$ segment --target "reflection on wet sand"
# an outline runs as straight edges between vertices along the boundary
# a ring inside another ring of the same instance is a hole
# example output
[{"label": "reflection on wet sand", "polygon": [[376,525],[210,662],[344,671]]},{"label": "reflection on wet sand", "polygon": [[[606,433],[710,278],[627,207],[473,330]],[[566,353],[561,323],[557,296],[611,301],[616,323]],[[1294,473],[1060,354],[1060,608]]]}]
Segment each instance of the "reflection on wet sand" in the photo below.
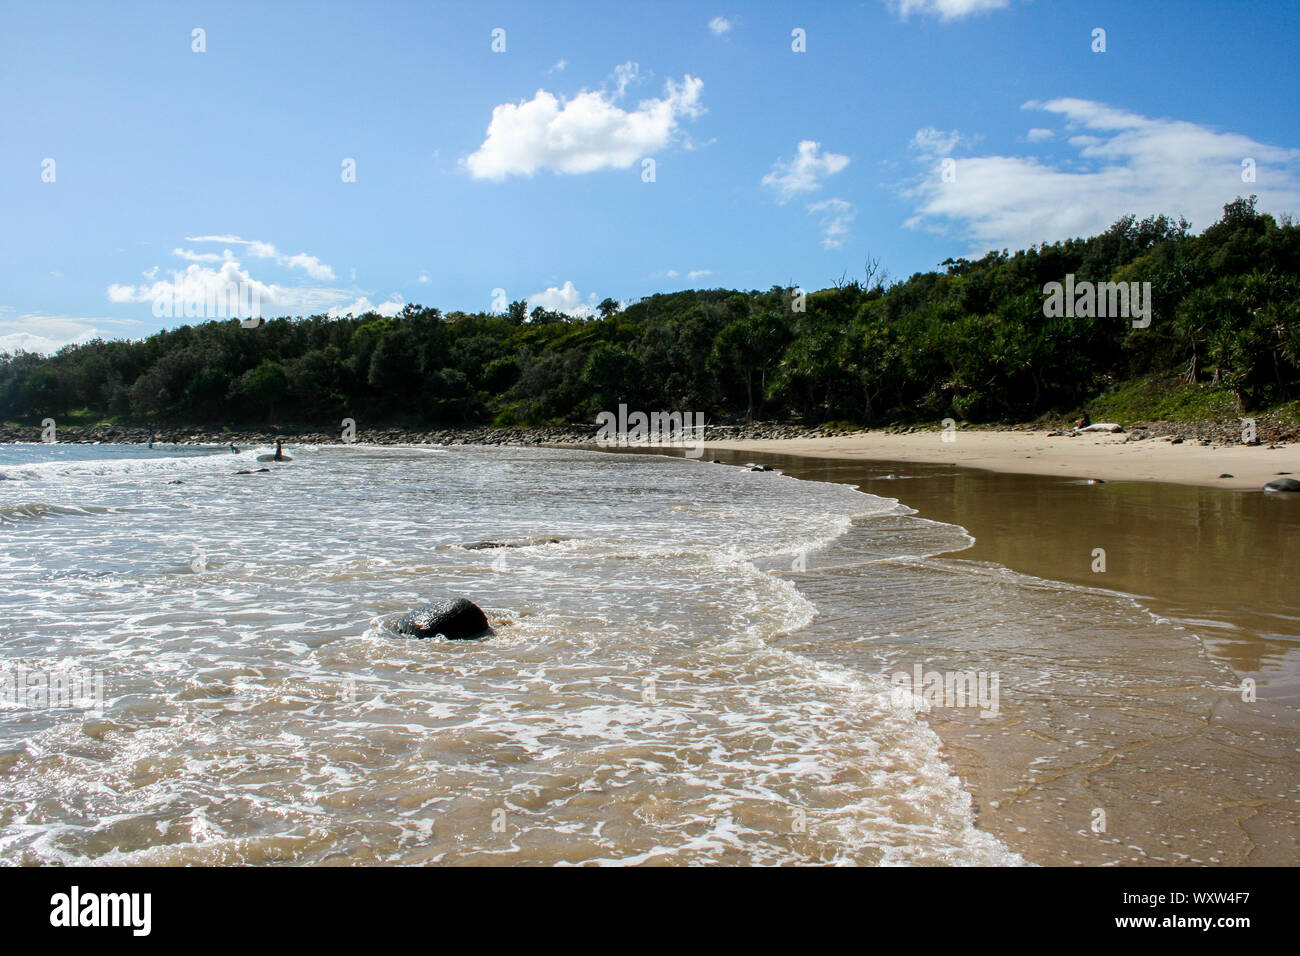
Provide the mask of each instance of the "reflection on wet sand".
[{"label": "reflection on wet sand", "polygon": [[[897,498],[924,517],[965,527],[976,540],[972,548],[937,537],[933,557],[900,563],[854,552],[855,531],[808,560],[802,574],[783,570],[819,608],[815,624],[780,641],[803,656],[845,662],[883,676],[921,664],[925,670],[998,673],[1001,681],[1000,712],[990,720],[971,708],[947,707],[926,714],[975,800],[979,824],[1030,861],[1049,865],[1292,864],[1298,856],[1297,782],[1300,747],[1300,621],[1295,586],[1300,502],[1265,495],[1149,483],[1084,484],[1060,479],[891,462],[854,462],[768,455],[761,459],[796,477],[856,484],[869,493]],[[1246,678],[1258,684],[1258,700],[1242,687]],[[718,454],[720,461],[752,460],[755,456]]]}]

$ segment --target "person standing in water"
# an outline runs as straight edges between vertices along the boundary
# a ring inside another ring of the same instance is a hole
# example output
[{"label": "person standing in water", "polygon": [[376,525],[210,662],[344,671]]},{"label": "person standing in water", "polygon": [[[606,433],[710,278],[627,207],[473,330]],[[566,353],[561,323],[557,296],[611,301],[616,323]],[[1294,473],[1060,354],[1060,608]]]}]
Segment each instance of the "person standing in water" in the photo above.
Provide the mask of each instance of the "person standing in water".
[{"label": "person standing in water", "polygon": [[274,461],[283,461],[284,457],[282,449],[282,440],[277,439],[276,445],[276,449],[274,457]]}]

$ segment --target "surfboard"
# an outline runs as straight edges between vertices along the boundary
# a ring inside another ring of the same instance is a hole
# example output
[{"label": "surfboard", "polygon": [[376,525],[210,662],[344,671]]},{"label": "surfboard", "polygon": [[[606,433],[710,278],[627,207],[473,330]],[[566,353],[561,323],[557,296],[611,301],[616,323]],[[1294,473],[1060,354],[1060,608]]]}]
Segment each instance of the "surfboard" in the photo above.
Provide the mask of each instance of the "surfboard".
[{"label": "surfboard", "polygon": [[271,462],[279,460],[283,462],[294,461],[288,454],[282,454],[278,460],[274,453],[256,456],[256,460],[260,462]]}]

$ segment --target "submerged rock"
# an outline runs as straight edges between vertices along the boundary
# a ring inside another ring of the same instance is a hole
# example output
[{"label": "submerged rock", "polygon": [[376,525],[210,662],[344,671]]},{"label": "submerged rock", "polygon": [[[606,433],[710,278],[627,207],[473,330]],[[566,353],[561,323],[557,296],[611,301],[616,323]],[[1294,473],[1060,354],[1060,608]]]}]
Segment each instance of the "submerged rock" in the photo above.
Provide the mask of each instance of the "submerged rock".
[{"label": "submerged rock", "polygon": [[1278,492],[1300,492],[1300,480],[1289,478],[1280,478],[1269,482],[1263,488],[1264,491]]},{"label": "submerged rock", "polygon": [[483,541],[462,545],[465,550],[484,550],[500,548],[521,548],[549,544],[561,543],[564,539],[556,537],[549,537],[517,542],[505,542]]},{"label": "submerged rock", "polygon": [[464,640],[490,635],[491,629],[483,612],[478,606],[462,597],[429,604],[407,614],[400,619],[397,626],[399,633],[420,638],[429,638],[441,635],[450,640]]}]

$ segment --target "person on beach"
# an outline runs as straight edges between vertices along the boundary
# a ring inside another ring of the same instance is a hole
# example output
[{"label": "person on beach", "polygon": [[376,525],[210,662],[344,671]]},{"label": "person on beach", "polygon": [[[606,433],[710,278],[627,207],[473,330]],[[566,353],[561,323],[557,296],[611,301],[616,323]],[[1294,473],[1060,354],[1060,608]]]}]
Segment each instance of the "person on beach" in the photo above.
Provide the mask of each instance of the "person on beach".
[{"label": "person on beach", "polygon": [[1078,421],[1075,426],[1076,430],[1081,430],[1091,425],[1090,417],[1086,411],[1084,411],[1081,418]]}]

